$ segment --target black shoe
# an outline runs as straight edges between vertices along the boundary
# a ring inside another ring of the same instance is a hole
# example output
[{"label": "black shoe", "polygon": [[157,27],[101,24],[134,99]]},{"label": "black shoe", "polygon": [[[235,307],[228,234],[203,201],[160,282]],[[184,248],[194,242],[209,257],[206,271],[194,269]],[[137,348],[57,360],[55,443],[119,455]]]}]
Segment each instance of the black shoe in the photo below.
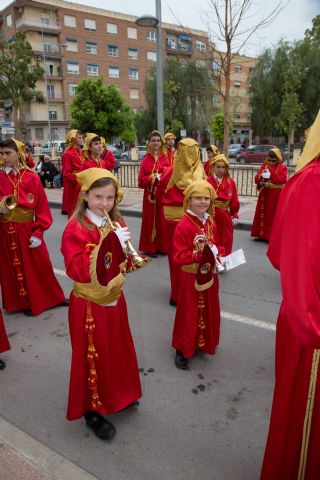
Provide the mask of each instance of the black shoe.
[{"label": "black shoe", "polygon": [[182,352],[178,350],[176,350],[175,363],[176,367],[182,369],[188,369],[188,360],[184,357]]},{"label": "black shoe", "polygon": [[6,367],[6,363],[2,360],[0,358],[0,370],[4,370]]},{"label": "black shoe", "polygon": [[171,299],[170,298],[169,305],[172,306],[177,306],[177,302]]},{"label": "black shoe", "polygon": [[70,300],[66,299],[57,306],[63,306],[68,307],[69,305],[69,301]]},{"label": "black shoe", "polygon": [[23,312],[25,316],[31,317],[35,316],[31,310],[29,309],[25,310],[23,311],[25,312]]},{"label": "black shoe", "polygon": [[105,419],[100,413],[92,411],[87,411],[84,416],[86,421],[87,426],[89,426],[94,432],[97,437],[104,440],[109,440],[116,434],[116,430],[112,423]]},{"label": "black shoe", "polygon": [[158,254],[156,253],[147,253],[147,257],[148,256],[151,258],[157,258]]}]

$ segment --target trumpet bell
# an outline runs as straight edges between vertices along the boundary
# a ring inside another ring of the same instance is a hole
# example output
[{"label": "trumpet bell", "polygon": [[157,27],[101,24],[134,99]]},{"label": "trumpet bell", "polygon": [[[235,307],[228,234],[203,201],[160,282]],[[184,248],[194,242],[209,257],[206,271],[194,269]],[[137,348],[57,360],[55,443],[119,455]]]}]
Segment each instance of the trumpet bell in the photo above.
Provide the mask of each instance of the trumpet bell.
[{"label": "trumpet bell", "polygon": [[135,249],[134,248],[130,241],[128,241],[127,244],[126,252],[128,257],[127,272],[131,272],[143,268],[146,264],[150,262],[150,258],[148,258],[142,255],[139,255]]},{"label": "trumpet bell", "polygon": [[5,207],[9,210],[13,210],[17,206],[18,202],[18,200],[16,196],[12,195],[5,197],[4,202]]}]

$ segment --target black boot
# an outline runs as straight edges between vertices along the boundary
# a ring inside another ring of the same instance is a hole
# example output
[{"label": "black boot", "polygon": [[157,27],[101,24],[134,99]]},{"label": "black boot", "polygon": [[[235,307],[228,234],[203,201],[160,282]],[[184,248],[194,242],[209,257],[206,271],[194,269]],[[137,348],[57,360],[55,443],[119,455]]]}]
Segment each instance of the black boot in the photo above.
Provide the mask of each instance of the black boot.
[{"label": "black boot", "polygon": [[0,358],[0,370],[2,370],[6,368],[6,363],[2,360]]},{"label": "black boot", "polygon": [[176,350],[175,363],[176,367],[182,369],[188,369],[188,360],[184,357],[182,352],[178,350]]},{"label": "black boot", "polygon": [[116,431],[115,427],[99,413],[94,411],[87,411],[84,416],[87,424],[94,431],[95,435],[101,439],[105,440],[109,440],[115,435]]}]

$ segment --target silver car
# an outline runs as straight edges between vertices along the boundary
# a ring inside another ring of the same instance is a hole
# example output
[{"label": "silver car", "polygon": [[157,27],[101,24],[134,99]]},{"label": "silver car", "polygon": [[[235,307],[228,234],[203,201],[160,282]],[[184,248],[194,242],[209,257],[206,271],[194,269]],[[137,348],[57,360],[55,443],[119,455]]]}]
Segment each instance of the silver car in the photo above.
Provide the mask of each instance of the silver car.
[{"label": "silver car", "polygon": [[230,144],[228,148],[228,157],[231,158],[235,158],[236,156],[244,147],[243,145],[238,143],[239,144]]}]

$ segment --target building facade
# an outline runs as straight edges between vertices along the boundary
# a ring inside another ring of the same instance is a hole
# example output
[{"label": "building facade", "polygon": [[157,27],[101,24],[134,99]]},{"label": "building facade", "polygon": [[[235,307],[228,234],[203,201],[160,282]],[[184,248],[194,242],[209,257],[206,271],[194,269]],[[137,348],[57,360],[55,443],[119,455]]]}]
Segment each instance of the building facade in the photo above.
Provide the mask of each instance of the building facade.
[{"label": "building facade", "polygon": [[[145,106],[144,83],[148,70],[156,65],[157,58],[156,47],[156,29],[138,26],[135,22],[137,17],[58,0],[15,0],[0,13],[0,36],[8,41],[17,30],[24,31],[34,53],[35,59],[43,68],[45,72],[43,79],[38,82],[37,88],[44,93],[45,101],[44,105],[33,102],[29,104],[25,113],[27,139],[33,142],[37,140],[41,142],[51,139],[64,139],[69,127],[69,105],[76,93],[77,85],[81,79],[102,76],[106,85],[113,84],[118,87],[126,101],[136,110]],[[214,71],[215,66],[210,57],[208,35],[204,30],[184,29],[178,26],[162,23],[163,37],[162,44],[163,60],[173,56],[178,59],[196,59],[202,66],[206,65]],[[237,111],[237,133],[250,128],[248,97],[247,92],[247,67],[242,62],[240,72],[235,72],[234,83],[239,82],[240,86],[234,85],[239,101],[239,107]],[[10,121],[8,111],[2,117],[6,126]]]}]

